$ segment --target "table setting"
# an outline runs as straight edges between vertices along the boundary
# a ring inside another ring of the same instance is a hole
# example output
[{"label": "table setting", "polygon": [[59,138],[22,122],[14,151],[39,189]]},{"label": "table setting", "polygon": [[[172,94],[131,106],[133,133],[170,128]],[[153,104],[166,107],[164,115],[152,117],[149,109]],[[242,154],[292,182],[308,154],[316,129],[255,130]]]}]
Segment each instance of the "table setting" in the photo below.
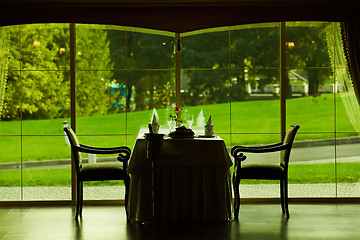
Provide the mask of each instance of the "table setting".
[{"label": "table setting", "polygon": [[[194,128],[193,122],[188,123],[189,128],[184,126],[185,117],[181,121],[180,114],[181,108],[175,109],[176,116],[171,117],[172,121],[176,126],[172,129],[172,125],[160,126],[158,117],[155,110],[147,129],[142,128],[134,145],[130,159],[128,171],[131,175],[128,211],[130,219],[141,222],[204,221],[226,221],[232,218],[231,195],[231,184],[230,169],[232,163],[224,142],[220,137],[215,135],[211,115],[205,124],[201,111],[197,120],[202,120],[202,124],[198,121]],[[155,144],[159,149],[154,160],[148,155],[149,148],[148,137],[160,136],[161,142]],[[188,119],[193,121],[193,116]]]}]

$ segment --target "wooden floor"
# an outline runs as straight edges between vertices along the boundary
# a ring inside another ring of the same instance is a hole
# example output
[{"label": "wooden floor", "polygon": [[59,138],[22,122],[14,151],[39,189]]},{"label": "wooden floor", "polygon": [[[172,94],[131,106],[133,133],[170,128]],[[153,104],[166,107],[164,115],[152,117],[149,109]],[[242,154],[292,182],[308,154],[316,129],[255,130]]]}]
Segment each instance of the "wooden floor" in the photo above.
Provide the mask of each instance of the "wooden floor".
[{"label": "wooden floor", "polygon": [[20,208],[0,207],[0,239],[34,239],[38,240],[49,239],[94,239],[98,240],[109,239],[134,240],[140,239],[153,240],[165,239],[170,240],[190,240],[194,239],[199,240],[246,239],[268,239],[299,239],[303,240],[312,239],[337,239],[356,240],[360,239],[360,204],[290,204],[291,217],[288,221],[282,217],[279,204],[242,204],[240,211],[240,220],[223,223],[163,224],[150,224],[127,223],[123,206],[84,206],[83,217],[81,221],[77,222],[73,220],[74,213],[72,207],[26,207]]}]

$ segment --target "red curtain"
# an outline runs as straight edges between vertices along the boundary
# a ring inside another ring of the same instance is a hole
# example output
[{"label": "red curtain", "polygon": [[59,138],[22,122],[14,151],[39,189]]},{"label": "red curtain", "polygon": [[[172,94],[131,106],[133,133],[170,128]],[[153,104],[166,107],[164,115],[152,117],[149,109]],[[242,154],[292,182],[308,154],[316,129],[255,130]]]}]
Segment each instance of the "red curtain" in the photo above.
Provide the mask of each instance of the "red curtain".
[{"label": "red curtain", "polygon": [[349,22],[342,22],[341,24],[342,38],[343,42],[344,50],[346,56],[348,68],[353,85],[356,96],[360,105],[360,47],[360,22],[356,21],[351,21]]}]

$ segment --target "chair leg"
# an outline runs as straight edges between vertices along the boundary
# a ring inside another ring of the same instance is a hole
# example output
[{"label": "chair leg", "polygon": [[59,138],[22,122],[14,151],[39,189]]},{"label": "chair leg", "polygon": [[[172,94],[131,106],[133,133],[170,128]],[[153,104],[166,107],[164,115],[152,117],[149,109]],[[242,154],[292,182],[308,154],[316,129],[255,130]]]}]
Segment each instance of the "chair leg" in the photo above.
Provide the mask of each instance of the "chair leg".
[{"label": "chair leg", "polygon": [[81,218],[82,216],[83,201],[83,182],[80,182],[80,199],[79,212]]},{"label": "chair leg", "polygon": [[129,218],[128,208],[128,204],[129,190],[130,178],[128,174],[127,176],[124,180],[125,188],[125,208],[127,220],[129,220],[130,216]]},{"label": "chair leg", "polygon": [[284,191],[284,180],[280,180],[280,195],[281,205],[282,213],[285,214],[285,201],[284,197],[285,199],[284,194],[285,194]]},{"label": "chair leg", "polygon": [[287,219],[288,218],[290,217],[289,213],[288,204],[288,182],[287,177],[284,181],[284,202]]},{"label": "chair leg", "polygon": [[76,196],[76,210],[75,219],[77,220],[79,215],[80,205],[80,182],[78,181],[77,180]]},{"label": "chair leg", "polygon": [[240,178],[238,178],[234,173],[233,177],[233,181],[234,197],[234,216],[235,220],[238,220],[239,213],[240,199],[239,184],[240,186]]}]

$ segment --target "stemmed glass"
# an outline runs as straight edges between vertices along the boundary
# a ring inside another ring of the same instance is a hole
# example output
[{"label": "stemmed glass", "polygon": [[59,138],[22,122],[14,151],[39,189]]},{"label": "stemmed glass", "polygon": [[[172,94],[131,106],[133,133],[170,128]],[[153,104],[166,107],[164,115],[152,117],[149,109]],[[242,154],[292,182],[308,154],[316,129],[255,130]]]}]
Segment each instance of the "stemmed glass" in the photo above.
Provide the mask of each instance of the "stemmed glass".
[{"label": "stemmed glass", "polygon": [[172,126],[174,121],[173,117],[170,116],[170,114],[167,114],[167,123],[169,127],[169,132],[171,132]]},{"label": "stemmed glass", "polygon": [[187,115],[187,122],[189,126],[190,130],[194,121],[194,117],[191,113],[190,115]]}]

